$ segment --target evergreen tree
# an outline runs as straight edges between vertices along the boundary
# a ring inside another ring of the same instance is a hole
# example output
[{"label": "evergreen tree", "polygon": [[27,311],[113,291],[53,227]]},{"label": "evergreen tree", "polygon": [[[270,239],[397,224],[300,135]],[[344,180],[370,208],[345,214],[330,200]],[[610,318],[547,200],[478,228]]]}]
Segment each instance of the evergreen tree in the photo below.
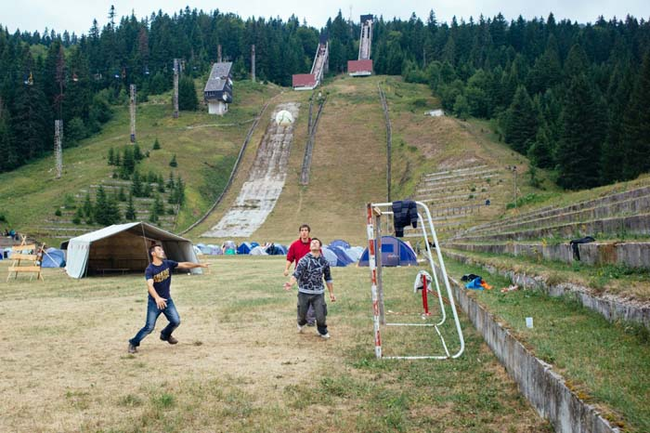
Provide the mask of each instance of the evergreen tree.
[{"label": "evergreen tree", "polygon": [[140,161],[144,159],[144,155],[142,153],[138,144],[136,143],[134,143],[133,148],[133,157],[135,164]]},{"label": "evergreen tree", "polygon": [[108,198],[104,189],[101,184],[97,190],[96,196],[96,200],[93,213],[94,219],[98,224],[106,226],[111,224],[109,218],[109,205]]},{"label": "evergreen tree", "polygon": [[506,143],[509,143],[514,150],[525,155],[528,149],[536,135],[538,126],[538,117],[532,101],[524,86],[519,86],[508,112],[506,123],[504,130]]},{"label": "evergreen tree", "polygon": [[551,169],[555,166],[554,159],[554,147],[551,133],[548,125],[544,124],[539,128],[534,140],[528,151],[528,157],[533,165],[542,168]]},{"label": "evergreen tree", "polygon": [[153,192],[151,185],[149,182],[145,182],[144,185],[144,187],[142,191],[142,197],[143,197],[147,198],[152,196],[152,192]]},{"label": "evergreen tree", "polygon": [[178,94],[179,99],[178,101],[180,110],[189,111],[195,111],[198,107],[198,99],[195,87],[194,82],[191,78],[187,77],[182,77],[179,82],[179,87]]},{"label": "evergreen tree", "polygon": [[132,221],[136,220],[136,211],[134,205],[133,198],[133,194],[130,194],[128,198],[128,202],[127,207],[125,214],[125,218],[130,221]]},{"label": "evergreen tree", "polygon": [[562,134],[557,151],[558,177],[558,184],[564,188],[573,189],[591,188],[598,185],[599,179],[597,168],[603,136],[599,134],[601,127],[598,123],[597,110],[602,109],[593,90],[589,85],[585,76],[581,74],[573,78],[569,87],[561,120],[562,128]]},{"label": "evergreen tree", "polygon": [[624,171],[626,178],[633,178],[644,172],[650,170],[650,110],[648,110],[648,104],[650,100],[650,52],[644,58],[642,67],[639,73],[631,95],[630,102],[625,113],[623,120],[623,135],[622,140],[625,150],[625,169]]},{"label": "evergreen tree", "polygon": [[11,128],[10,129],[9,114],[3,105],[1,97],[0,99],[0,172],[12,170],[14,168],[18,166]]},{"label": "evergreen tree", "polygon": [[153,150],[157,150],[161,149],[161,146],[157,137],[156,138],[153,145]]},{"label": "evergreen tree", "polygon": [[142,182],[139,173],[136,169],[133,175],[131,187],[131,194],[135,197],[142,197],[143,195],[143,187]]},{"label": "evergreen tree", "polygon": [[114,149],[115,148],[111,147],[108,152],[108,165],[110,166],[115,165],[115,154]]},{"label": "evergreen tree", "polygon": [[93,211],[94,207],[89,192],[86,192],[86,195],[84,200],[83,209],[83,215],[87,218],[92,218],[93,215]]},{"label": "evergreen tree", "polygon": [[40,156],[51,149],[50,143],[53,143],[53,123],[50,110],[46,102],[44,93],[40,90],[39,85],[29,85],[21,86],[17,92],[15,104],[15,108],[11,110],[12,114],[12,130],[16,144],[17,156],[18,160],[24,162]]},{"label": "evergreen tree", "polygon": [[464,95],[460,94],[457,97],[453,108],[454,112],[458,118],[462,120],[466,120],[469,116],[469,106],[467,100]]},{"label": "evergreen tree", "polygon": [[173,156],[170,162],[169,161],[169,166],[172,167],[177,167],[178,165],[177,161],[176,160],[176,154],[173,154]]},{"label": "evergreen tree", "polygon": [[118,200],[121,202],[126,202],[127,198],[125,192],[124,187],[120,187],[118,195]]},{"label": "evergreen tree", "polygon": [[135,157],[133,152],[130,147],[126,146],[124,149],[123,153],[121,169],[120,173],[122,179],[129,179],[134,172],[136,163]]},{"label": "evergreen tree", "polygon": [[153,223],[155,223],[159,221],[159,216],[157,212],[158,207],[155,201],[151,204],[150,210],[150,214],[149,221]]}]

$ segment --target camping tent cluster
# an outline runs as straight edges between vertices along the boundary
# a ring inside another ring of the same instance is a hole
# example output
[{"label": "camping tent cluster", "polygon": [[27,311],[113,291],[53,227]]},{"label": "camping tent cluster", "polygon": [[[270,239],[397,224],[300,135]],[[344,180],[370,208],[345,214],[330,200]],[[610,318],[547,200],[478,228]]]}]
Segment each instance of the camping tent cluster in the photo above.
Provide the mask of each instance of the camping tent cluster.
[{"label": "camping tent cluster", "polygon": [[212,255],[287,255],[287,247],[280,244],[269,243],[262,245],[256,242],[244,242],[238,245],[233,241],[226,241],[221,246],[198,244],[194,247],[197,254]]}]

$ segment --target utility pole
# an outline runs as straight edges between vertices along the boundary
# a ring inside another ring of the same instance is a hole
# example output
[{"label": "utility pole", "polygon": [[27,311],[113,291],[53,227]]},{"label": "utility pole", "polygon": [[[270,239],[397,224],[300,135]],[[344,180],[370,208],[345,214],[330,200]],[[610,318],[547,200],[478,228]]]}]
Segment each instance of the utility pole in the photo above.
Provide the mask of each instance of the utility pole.
[{"label": "utility pole", "polygon": [[180,64],[179,59],[174,59],[174,82],[173,105],[173,117],[178,119],[179,115],[179,88],[178,90],[179,84]]},{"label": "utility pole", "polygon": [[136,139],[136,85],[131,83],[130,88],[130,128],[131,126],[130,133],[130,137],[131,143],[135,143]]},{"label": "utility pole", "polygon": [[56,174],[56,178],[59,179],[62,177],[62,150],[63,128],[63,120],[55,120],[55,134],[54,138],[55,144],[55,154]]},{"label": "utility pole", "polygon": [[508,166],[507,169],[513,172],[513,193],[514,205],[515,211],[517,208],[517,166],[512,165],[514,166]]},{"label": "utility pole", "polygon": [[222,62],[222,46],[220,43],[217,48],[218,52],[217,58],[217,62],[220,63]]},{"label": "utility pole", "polygon": [[251,74],[252,82],[256,82],[256,60],[255,55],[256,57],[255,49],[255,45],[254,43],[251,47]]}]

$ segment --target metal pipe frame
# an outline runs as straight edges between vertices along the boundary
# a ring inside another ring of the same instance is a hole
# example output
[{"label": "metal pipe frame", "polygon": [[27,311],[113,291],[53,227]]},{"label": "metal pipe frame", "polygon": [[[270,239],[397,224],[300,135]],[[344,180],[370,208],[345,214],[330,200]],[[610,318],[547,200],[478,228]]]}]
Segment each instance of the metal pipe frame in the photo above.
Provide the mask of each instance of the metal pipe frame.
[{"label": "metal pipe frame", "polygon": [[427,222],[436,248],[437,257],[451,308],[460,344],[460,348],[455,354],[451,355],[444,339],[438,327],[446,321],[446,314],[439,282],[426,228],[425,220],[420,212],[417,213],[426,247],[428,261],[433,275],[440,304],[442,318],[437,324],[391,323],[384,323],[388,326],[399,326],[434,327],[441,341],[446,355],[416,356],[392,356],[386,357],[382,355],[380,310],[383,310],[383,298],[377,289],[382,285],[381,276],[377,271],[378,266],[376,249],[381,240],[377,241],[377,234],[381,232],[379,226],[375,232],[374,219],[380,226],[380,219],[382,214],[393,215],[392,211],[382,211],[381,208],[387,208],[392,209],[392,203],[367,203],[367,229],[370,273],[371,277],[371,294],[373,305],[373,314],[375,345],[375,353],[377,358],[392,359],[454,359],[460,357],[464,351],[465,344],[452,291],[447,274],[431,215],[427,205],[422,202],[416,201],[416,205],[425,213]]}]

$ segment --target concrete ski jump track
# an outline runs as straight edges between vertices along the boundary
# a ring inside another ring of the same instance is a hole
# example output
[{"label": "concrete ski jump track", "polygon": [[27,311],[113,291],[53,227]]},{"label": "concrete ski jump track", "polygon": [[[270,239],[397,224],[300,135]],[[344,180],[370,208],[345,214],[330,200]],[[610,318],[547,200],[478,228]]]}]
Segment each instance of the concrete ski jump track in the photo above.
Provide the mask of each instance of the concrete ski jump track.
[{"label": "concrete ski jump track", "polygon": [[[277,105],[271,116],[271,120],[263,137],[247,180],[242,187],[235,202],[219,222],[209,230],[200,236],[205,237],[227,238],[232,237],[249,237],[264,223],[267,217],[274,207],[283,189],[287,173],[287,167],[293,136],[294,127],[299,111],[299,103],[285,103]],[[282,110],[288,110],[293,116],[294,122],[286,126],[279,125],[275,120],[276,114]]]}]

